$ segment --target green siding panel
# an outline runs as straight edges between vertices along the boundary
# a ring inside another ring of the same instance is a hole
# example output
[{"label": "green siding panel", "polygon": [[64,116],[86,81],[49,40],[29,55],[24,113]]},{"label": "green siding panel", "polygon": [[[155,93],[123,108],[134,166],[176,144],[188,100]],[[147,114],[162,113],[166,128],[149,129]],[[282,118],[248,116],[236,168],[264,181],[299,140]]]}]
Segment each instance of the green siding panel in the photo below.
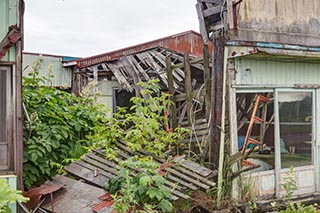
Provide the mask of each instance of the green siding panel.
[{"label": "green siding panel", "polygon": [[311,63],[299,61],[282,61],[276,60],[276,56],[274,60],[269,58],[265,59],[264,58],[258,59],[250,59],[244,58],[236,59],[236,85],[282,85],[307,84],[320,84],[320,63]]},{"label": "green siding panel", "polygon": [[49,69],[51,69],[51,74],[54,76],[52,80],[52,83],[48,81],[45,82],[46,85],[51,86],[58,87],[71,88],[72,78],[72,68],[69,68],[63,67],[62,62],[63,57],[57,56],[48,56],[46,55],[42,56],[38,54],[35,54],[23,53],[23,76],[27,76],[29,73],[33,71],[33,67],[34,63],[40,60],[42,61],[41,68],[39,71],[39,76],[42,77],[48,77],[49,75]]},{"label": "green siding panel", "polygon": [[[10,26],[12,25],[16,25],[17,23],[17,16],[18,10],[17,6],[18,4],[18,0],[0,0],[0,42],[5,37],[8,32]],[[2,61],[9,61],[14,62],[16,53],[15,50],[15,46],[13,46],[8,52],[1,60]]]}]

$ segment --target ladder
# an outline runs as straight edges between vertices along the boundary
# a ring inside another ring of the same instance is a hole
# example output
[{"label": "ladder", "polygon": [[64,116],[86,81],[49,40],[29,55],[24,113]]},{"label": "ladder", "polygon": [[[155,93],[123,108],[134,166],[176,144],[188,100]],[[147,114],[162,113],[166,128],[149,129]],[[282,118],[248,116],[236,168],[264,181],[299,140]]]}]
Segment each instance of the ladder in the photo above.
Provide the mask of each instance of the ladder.
[{"label": "ladder", "polygon": [[[265,122],[262,118],[256,116],[256,114],[258,110],[260,102],[267,103],[269,102],[269,99],[261,95],[258,95],[254,104],[254,108],[253,109],[252,114],[247,131],[244,143],[242,150],[242,154],[244,158],[249,146],[251,144],[258,145],[262,145],[262,142],[259,141],[252,138],[251,137],[252,130],[255,123],[258,122],[262,123]],[[248,166],[255,166],[254,164],[249,162],[245,160],[243,160],[242,164]]]}]

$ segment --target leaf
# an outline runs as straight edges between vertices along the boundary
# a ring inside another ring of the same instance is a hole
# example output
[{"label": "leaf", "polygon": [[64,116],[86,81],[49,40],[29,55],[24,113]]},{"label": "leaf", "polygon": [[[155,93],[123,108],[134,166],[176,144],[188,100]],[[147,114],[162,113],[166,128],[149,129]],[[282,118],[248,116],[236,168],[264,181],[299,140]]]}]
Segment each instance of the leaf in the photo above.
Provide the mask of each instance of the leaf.
[{"label": "leaf", "polygon": [[173,206],[171,202],[165,199],[162,199],[159,204],[158,207],[159,210],[161,210],[161,212],[172,212],[173,208]]},{"label": "leaf", "polygon": [[152,184],[153,182],[153,181],[150,176],[143,176],[145,177],[141,177],[139,181],[139,184],[143,186],[147,186]]}]

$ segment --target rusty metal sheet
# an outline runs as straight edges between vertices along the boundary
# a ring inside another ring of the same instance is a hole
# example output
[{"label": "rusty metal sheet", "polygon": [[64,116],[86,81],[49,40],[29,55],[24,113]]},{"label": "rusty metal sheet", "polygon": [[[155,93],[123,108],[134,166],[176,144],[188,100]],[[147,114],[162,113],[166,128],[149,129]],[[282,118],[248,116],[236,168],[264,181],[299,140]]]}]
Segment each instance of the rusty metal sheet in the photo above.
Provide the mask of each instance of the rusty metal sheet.
[{"label": "rusty metal sheet", "polygon": [[188,31],[181,33],[162,38],[144,43],[129,47],[98,55],[81,59],[77,61],[77,66],[80,68],[88,67],[89,66],[100,63],[114,60],[120,58],[118,57],[134,54],[146,50],[157,47],[162,47],[170,49],[179,52],[187,52],[194,56],[201,56],[203,51],[203,44],[201,36],[199,33],[192,31]]},{"label": "rusty metal sheet", "polygon": [[64,184],[52,182],[47,182],[42,185],[38,187],[30,189],[29,191],[23,193],[24,195],[25,196],[30,198],[30,200],[26,203],[26,207],[30,210],[37,206],[40,201],[42,197],[42,196],[53,193],[53,192],[57,191],[63,187],[64,185]]}]

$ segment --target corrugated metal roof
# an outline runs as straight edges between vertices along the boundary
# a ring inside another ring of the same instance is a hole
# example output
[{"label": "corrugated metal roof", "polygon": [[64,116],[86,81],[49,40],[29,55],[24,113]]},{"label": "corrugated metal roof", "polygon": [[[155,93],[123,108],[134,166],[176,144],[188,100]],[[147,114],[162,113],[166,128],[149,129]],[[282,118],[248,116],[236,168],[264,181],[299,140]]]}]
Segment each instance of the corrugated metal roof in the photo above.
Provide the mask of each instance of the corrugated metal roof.
[{"label": "corrugated metal roof", "polygon": [[71,88],[72,80],[72,68],[67,67],[63,67],[63,56],[47,55],[38,54],[32,53],[23,53],[23,69],[26,69],[23,71],[23,75],[26,76],[32,71],[33,64],[37,61],[41,60],[42,61],[42,65],[40,70],[39,71],[39,76],[42,77],[49,77],[49,70],[54,77],[53,77],[52,82],[46,81],[45,85],[49,86]]},{"label": "corrugated metal roof", "polygon": [[195,56],[201,56],[203,52],[203,42],[200,34],[196,32],[192,31],[187,31],[182,33],[181,33],[162,38],[144,43],[125,48],[98,55],[90,57],[85,58],[78,60],[78,67],[81,68],[87,67],[92,65],[117,59],[122,56],[124,56],[136,53],[145,50],[157,47],[163,47],[179,52],[187,52]]}]

